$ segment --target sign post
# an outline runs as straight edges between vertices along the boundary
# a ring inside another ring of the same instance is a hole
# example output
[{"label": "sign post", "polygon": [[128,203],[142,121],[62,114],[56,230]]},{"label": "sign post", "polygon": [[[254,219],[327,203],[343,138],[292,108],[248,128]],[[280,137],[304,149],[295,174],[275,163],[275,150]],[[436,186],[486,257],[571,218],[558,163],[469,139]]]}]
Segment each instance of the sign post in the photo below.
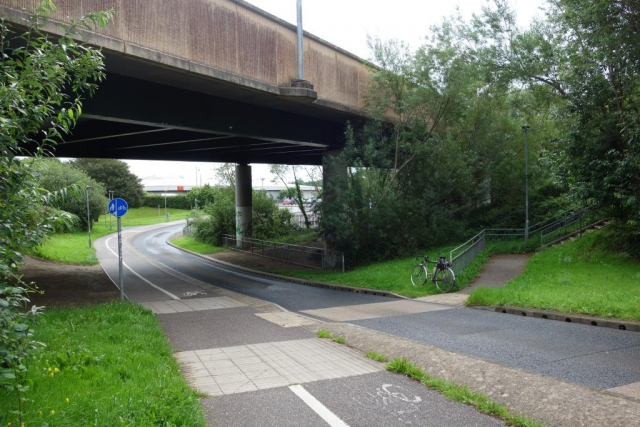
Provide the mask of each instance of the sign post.
[{"label": "sign post", "polygon": [[122,247],[121,218],[127,213],[128,209],[128,205],[125,200],[119,198],[115,198],[110,201],[108,208],[110,214],[117,217],[118,248],[119,274],[119,284],[121,300],[124,300],[123,264]]}]

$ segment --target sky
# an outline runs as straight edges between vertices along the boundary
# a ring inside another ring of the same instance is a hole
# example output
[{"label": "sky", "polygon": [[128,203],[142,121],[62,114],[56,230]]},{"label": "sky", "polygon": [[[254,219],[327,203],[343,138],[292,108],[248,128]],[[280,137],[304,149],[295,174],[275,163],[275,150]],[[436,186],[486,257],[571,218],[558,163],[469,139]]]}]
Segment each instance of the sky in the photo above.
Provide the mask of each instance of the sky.
[{"label": "sky", "polygon": [[[429,34],[429,28],[441,22],[443,18],[455,14],[459,10],[463,17],[470,18],[473,13],[480,13],[482,6],[488,4],[486,0],[303,0],[303,29],[364,59],[370,58],[367,42],[367,35],[384,39],[398,39],[407,43],[413,48],[417,48]],[[141,161],[137,160],[127,160],[131,170],[148,185],[196,185],[196,175],[198,184],[215,184],[214,163]],[[247,0],[252,4],[278,17],[294,24],[296,23],[296,0]],[[525,28],[534,17],[543,15],[540,9],[545,4],[545,0],[509,0],[510,4],[517,14],[518,24]],[[268,165],[252,165],[253,184],[270,183],[273,178],[269,172]]]}]

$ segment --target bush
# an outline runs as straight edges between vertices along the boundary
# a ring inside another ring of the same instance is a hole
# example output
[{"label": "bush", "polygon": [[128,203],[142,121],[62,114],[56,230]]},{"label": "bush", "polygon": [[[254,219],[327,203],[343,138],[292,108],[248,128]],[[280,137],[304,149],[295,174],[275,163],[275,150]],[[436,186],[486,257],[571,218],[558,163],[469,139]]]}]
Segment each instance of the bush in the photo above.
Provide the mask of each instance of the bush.
[{"label": "bush", "polygon": [[[194,236],[199,240],[218,246],[222,244],[222,234],[235,234],[236,223],[235,208],[235,195],[234,188],[213,188],[213,202],[208,204],[205,210],[210,218],[195,220],[194,225]],[[253,228],[251,236],[255,238],[267,240],[276,238],[294,232],[297,227],[291,222],[293,215],[287,210],[280,210],[275,201],[268,196],[265,191],[253,191]]]},{"label": "bush", "polygon": [[79,218],[80,224],[84,229],[87,225],[87,211],[85,187],[89,185],[89,207],[92,221],[97,221],[102,213],[106,212],[108,200],[104,195],[106,191],[101,184],[92,179],[84,172],[68,164],[52,159],[48,159],[38,162],[39,169],[38,180],[40,186],[50,192],[61,192],[66,193],[64,197],[59,197],[51,203],[53,207],[72,214]]},{"label": "bush", "polygon": [[196,208],[196,199],[198,208],[203,208],[208,205],[214,202],[215,197],[217,190],[216,188],[212,187],[208,184],[201,187],[194,188],[185,195],[191,207]]}]

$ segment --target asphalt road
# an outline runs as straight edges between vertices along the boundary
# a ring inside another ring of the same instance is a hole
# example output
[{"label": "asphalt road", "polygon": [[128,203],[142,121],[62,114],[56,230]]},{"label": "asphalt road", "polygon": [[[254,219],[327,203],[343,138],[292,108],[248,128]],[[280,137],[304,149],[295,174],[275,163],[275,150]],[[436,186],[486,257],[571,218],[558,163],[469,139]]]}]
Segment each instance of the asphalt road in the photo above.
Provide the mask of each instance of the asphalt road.
[{"label": "asphalt road", "polygon": [[[466,308],[453,308],[446,310],[356,321],[352,323],[506,365],[521,368],[600,389],[606,389],[640,381],[640,333],[502,314]],[[182,228],[176,225],[166,228],[153,229],[135,235],[130,240],[131,247],[125,245],[124,259],[131,269],[125,271],[125,291],[132,301],[157,301],[169,299],[167,293],[180,297],[203,297],[202,289],[168,273],[176,271],[204,282],[275,303],[293,312],[304,310],[390,301],[391,299],[369,295],[329,290],[258,278],[227,270],[180,251],[166,244],[164,240]],[[98,256],[108,274],[117,281],[116,238],[109,238],[97,244]]]}]

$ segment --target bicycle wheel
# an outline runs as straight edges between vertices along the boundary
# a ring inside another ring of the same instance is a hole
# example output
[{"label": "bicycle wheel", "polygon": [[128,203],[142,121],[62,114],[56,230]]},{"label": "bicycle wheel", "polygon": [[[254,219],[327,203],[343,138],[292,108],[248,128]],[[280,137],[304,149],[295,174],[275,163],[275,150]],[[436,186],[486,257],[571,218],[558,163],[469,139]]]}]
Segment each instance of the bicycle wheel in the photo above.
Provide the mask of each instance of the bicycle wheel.
[{"label": "bicycle wheel", "polygon": [[450,291],[453,287],[455,283],[455,275],[452,269],[448,268],[446,269],[439,269],[434,272],[434,276],[433,281],[436,286],[441,292],[445,293]]},{"label": "bicycle wheel", "polygon": [[411,281],[414,286],[423,286],[428,278],[428,273],[426,268],[421,264],[417,264],[419,265],[414,266],[411,273]]}]

